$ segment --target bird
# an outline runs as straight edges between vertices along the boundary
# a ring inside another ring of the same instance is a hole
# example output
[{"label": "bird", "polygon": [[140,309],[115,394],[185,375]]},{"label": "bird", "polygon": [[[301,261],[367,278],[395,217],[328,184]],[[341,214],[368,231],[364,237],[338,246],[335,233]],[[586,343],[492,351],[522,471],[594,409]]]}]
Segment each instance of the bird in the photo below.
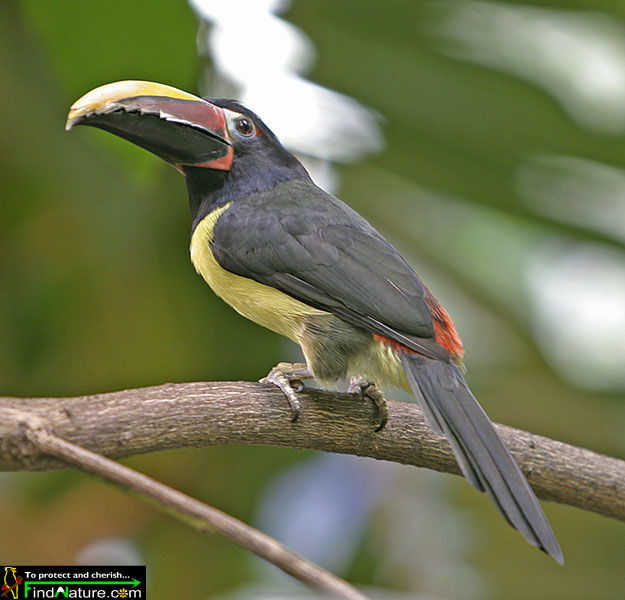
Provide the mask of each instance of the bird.
[{"label": "bird", "polygon": [[14,599],[18,599],[18,587],[23,581],[22,577],[17,576],[17,570],[15,567],[5,566],[4,584],[1,590],[3,592],[0,596],[4,597],[8,596],[9,591]]},{"label": "bird", "polygon": [[353,388],[373,401],[380,431],[388,420],[385,401],[377,386],[396,386],[408,390],[420,405],[430,429],[445,436],[467,481],[480,492],[486,491],[503,518],[529,541],[563,565],[563,555],[550,525],[530,485],[496,429],[468,387],[462,372],[463,345],[448,313],[396,249],[367,220],[342,201],[315,185],[304,167],[254,112],[233,99],[202,98],[167,85],[143,81],[120,81],[95,88],[77,100],[70,109],[65,129],[81,124],[108,131],[157,155],[184,175],[192,218],[190,252],[193,265],[214,292],[243,316],[299,344],[306,363],[292,365],[280,362],[265,379],[283,389],[296,421],[300,411],[297,394],[301,380],[310,376],[325,388],[349,377]]}]

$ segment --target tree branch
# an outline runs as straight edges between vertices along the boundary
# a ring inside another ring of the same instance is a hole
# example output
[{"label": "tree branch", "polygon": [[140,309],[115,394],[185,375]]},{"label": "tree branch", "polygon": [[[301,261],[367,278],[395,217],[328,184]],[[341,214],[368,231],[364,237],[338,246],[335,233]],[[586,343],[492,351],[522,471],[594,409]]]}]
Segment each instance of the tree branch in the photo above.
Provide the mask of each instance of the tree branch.
[{"label": "tree branch", "polygon": [[298,580],[335,598],[346,600],[366,600],[365,596],[350,584],[322,568],[304,559],[269,536],[225,513],[159,482],[135,470],[64,440],[50,433],[44,422],[35,417],[29,416],[20,420],[18,428],[23,439],[41,452],[56,457],[69,465],[91,474],[97,475],[118,486],[129,490],[156,505],[159,509],[176,517],[199,531],[220,535],[263,558]]},{"label": "tree branch", "polygon": [[[64,466],[31,443],[16,426],[30,416],[40,419],[54,436],[103,455],[116,458],[172,448],[241,444],[287,446],[366,456],[458,474],[459,470],[448,444],[425,425],[421,411],[414,403],[388,401],[389,423],[383,431],[374,433],[376,415],[369,403],[360,401],[356,395],[309,390],[301,395],[302,415],[296,423],[291,423],[289,407],[280,391],[272,385],[246,382],[207,382],[201,383],[171,384],[104,394],[66,398],[0,398],[0,470],[46,470]],[[499,430],[539,497],[625,520],[625,461],[620,460],[499,424]]]}]

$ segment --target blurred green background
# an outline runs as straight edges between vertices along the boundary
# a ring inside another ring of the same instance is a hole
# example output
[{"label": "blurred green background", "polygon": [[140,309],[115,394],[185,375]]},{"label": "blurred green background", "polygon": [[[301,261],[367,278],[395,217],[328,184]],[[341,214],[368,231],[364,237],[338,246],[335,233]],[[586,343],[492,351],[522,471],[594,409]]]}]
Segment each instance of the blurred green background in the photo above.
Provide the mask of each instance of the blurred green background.
[{"label": "blurred green background", "polygon": [[[365,215],[401,249],[452,314],[466,345],[469,383],[493,420],[625,458],[625,6],[621,0],[568,0],[519,4],[452,1],[294,0],[282,16],[310,38],[317,54],[309,79],[350,96],[378,112],[386,148],[356,163],[337,166],[339,196]],[[240,317],[216,298],[194,271],[188,256],[189,214],[182,177],[149,154],[102,132],[82,129],[66,134],[63,129],[69,104],[94,86],[122,79],[149,79],[196,92],[208,66],[197,50],[198,18],[183,0],[86,1],[70,0],[4,0],[0,14],[0,131],[0,394],[22,396],[87,394],[174,381],[256,379],[294,352],[283,340]],[[170,452],[131,459],[126,463],[274,534],[304,551],[316,540],[322,556],[340,545],[340,557],[325,557],[327,566],[359,585],[396,592],[407,598],[622,598],[625,591],[625,525],[565,506],[544,505],[565,555],[564,568],[530,547],[502,521],[489,502],[458,478],[363,460],[326,457],[286,449],[229,447]],[[41,564],[135,560],[148,565],[150,598],[255,597],[259,590],[284,590],[288,580],[225,541],[204,537],[132,498],[78,473],[2,474],[0,480],[0,530],[14,532],[0,543],[0,563]],[[243,12],[236,17],[242,46],[255,21]]]}]

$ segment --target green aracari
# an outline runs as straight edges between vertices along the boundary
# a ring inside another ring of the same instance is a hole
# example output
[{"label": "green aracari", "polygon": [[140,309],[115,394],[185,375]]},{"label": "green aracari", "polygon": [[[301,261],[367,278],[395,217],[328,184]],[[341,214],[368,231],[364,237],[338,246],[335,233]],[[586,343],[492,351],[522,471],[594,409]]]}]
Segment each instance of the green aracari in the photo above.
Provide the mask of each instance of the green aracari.
[{"label": "green aracari", "polygon": [[281,363],[265,378],[284,390],[296,420],[300,410],[294,383],[311,376],[324,388],[350,378],[355,388],[375,402],[380,430],[387,420],[386,405],[375,385],[401,387],[411,392],[422,408],[429,427],[445,435],[468,482],[479,491],[486,491],[501,515],[531,543],[563,563],[560,547],[533,491],[497,431],[469,389],[460,369],[463,347],[450,316],[395,248],[365,219],[340,200],[315,185],[305,169],[255,113],[232,99],[201,98],[162,84],[139,81],[124,81],[105,85],[88,92],[71,107],[66,126],[85,125],[104,129],[153,153],[177,168],[185,177],[192,217],[191,261],[215,293],[243,316],[298,343],[307,363],[292,365]]}]

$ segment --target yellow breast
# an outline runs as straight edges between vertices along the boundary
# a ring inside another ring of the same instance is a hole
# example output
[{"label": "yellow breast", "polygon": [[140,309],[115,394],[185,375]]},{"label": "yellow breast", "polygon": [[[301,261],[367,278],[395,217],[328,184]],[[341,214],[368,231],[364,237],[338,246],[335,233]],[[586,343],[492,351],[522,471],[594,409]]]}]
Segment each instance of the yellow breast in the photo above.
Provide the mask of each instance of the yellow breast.
[{"label": "yellow breast", "polygon": [[197,271],[211,287],[213,291],[243,316],[265,327],[297,342],[303,320],[307,316],[313,314],[328,314],[323,311],[311,307],[272,287],[259,283],[252,279],[234,274],[222,268],[217,262],[211,249],[215,225],[220,215],[229,209],[230,203],[208,214],[197,226],[192,236],[190,250],[192,262]]}]

